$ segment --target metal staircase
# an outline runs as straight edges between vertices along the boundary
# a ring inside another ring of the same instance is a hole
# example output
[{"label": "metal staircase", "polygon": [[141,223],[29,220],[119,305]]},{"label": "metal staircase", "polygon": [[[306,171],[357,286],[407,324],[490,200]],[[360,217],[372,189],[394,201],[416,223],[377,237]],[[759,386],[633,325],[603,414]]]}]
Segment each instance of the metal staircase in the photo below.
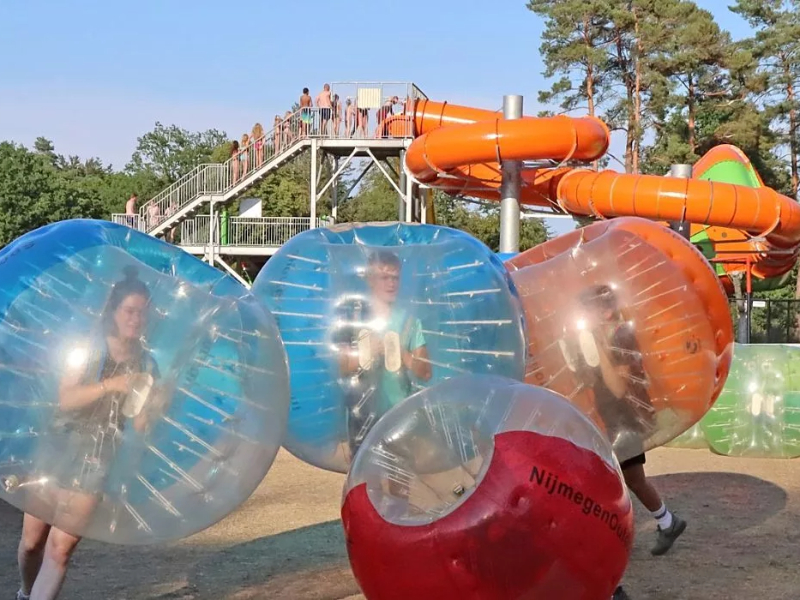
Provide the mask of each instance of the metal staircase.
[{"label": "metal staircase", "polygon": [[199,165],[140,207],[138,215],[135,219],[137,228],[154,236],[161,235],[192,215],[207,202],[226,202],[234,199],[249,189],[271,172],[300,154],[311,144],[310,137],[313,133],[313,124],[302,126],[299,110],[284,120],[260,139],[251,141],[247,148],[240,148],[237,155],[222,163]]},{"label": "metal staircase", "polygon": [[[230,202],[245,193],[265,177],[309,148],[311,156],[309,227],[317,227],[316,204],[321,194],[330,188],[354,158],[370,160],[349,190],[358,183],[372,164],[376,164],[410,207],[412,184],[400,189],[379,162],[390,157],[401,157],[414,138],[414,122],[410,110],[416,100],[427,97],[411,82],[342,82],[331,84],[331,91],[339,97],[342,120],[334,126],[330,109],[308,108],[303,120],[300,110],[275,123],[274,128],[259,139],[251,141],[234,156],[223,163],[201,164],[142,205],[137,214],[111,214],[113,221],[155,236],[163,235],[179,226],[181,231],[206,203],[219,204]],[[370,124],[370,112],[384,106],[388,99],[394,99],[394,107],[399,103],[403,112]],[[333,174],[330,180],[319,188],[318,154],[333,161]],[[353,113],[350,125],[346,124],[347,106],[352,103]],[[220,244],[210,234],[207,245]],[[271,223],[264,221],[263,227],[273,227]],[[360,110],[356,119],[355,106]]]}]

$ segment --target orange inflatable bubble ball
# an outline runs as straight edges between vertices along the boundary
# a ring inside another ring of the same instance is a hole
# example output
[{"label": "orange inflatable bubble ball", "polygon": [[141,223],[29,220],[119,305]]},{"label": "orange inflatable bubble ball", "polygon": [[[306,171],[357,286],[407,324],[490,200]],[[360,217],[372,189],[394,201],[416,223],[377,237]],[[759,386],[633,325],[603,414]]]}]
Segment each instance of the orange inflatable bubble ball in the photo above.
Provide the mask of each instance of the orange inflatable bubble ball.
[{"label": "orange inflatable bubble ball", "polygon": [[667,443],[694,425],[711,408],[727,378],[733,350],[733,327],[725,293],[708,262],[686,239],[657,223],[639,218],[621,218],[592,224],[520,254],[506,263],[520,294],[526,316],[529,350],[526,382],[550,389],[567,397],[605,431],[620,462]]}]

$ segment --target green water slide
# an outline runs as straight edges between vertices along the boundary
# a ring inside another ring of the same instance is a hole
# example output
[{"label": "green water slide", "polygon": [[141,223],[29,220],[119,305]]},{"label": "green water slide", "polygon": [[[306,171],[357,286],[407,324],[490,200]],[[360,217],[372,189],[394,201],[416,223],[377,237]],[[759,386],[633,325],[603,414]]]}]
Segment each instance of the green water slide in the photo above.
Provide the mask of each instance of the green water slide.
[{"label": "green water slide", "polygon": [[722,393],[712,409],[700,422],[700,427],[712,451],[728,456],[749,457],[800,458],[800,348],[792,346],[755,344],[751,345],[736,345],[730,374]]},{"label": "green water slide", "polygon": [[[761,187],[758,175],[752,165],[746,165],[734,160],[719,161],[707,169],[698,179],[716,182],[733,184],[753,188]],[[780,277],[765,279],[752,278],[752,291],[768,291],[782,288],[786,285],[790,276],[790,272]],[[703,254],[709,261],[717,256],[714,246],[707,234],[705,229],[701,229],[691,237],[691,241]],[[714,267],[718,276],[725,276],[725,272],[721,264],[714,262]]]}]

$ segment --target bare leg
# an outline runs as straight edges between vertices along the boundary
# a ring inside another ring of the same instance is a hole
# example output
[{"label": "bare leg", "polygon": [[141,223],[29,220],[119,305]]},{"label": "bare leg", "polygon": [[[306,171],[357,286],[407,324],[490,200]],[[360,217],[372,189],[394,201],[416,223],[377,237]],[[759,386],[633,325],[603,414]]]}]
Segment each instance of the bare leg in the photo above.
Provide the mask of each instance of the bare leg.
[{"label": "bare leg", "polygon": [[81,538],[57,528],[60,526],[78,532],[82,531],[88,523],[97,504],[97,498],[93,495],[72,490],[61,489],[56,492],[57,506],[54,520],[55,526],[51,528],[45,547],[41,568],[31,591],[30,600],[56,600],[63,585],[70,559]]},{"label": "bare leg", "polygon": [[623,470],[623,475],[627,486],[647,509],[652,512],[658,511],[662,504],[662,500],[658,492],[648,480],[645,474],[643,465],[639,464],[634,464]]},{"label": "bare leg", "polygon": [[658,524],[656,545],[650,550],[653,555],[662,555],[669,551],[675,541],[684,531],[687,525],[686,521],[670,512],[663,502],[658,492],[646,478],[643,465],[634,463],[622,471],[627,485],[634,494],[649,511]]},{"label": "bare leg", "polygon": [[21,583],[20,589],[24,595],[29,596],[41,567],[44,555],[45,547],[51,527],[46,523],[26,513],[23,519],[23,528],[18,550],[18,561]]},{"label": "bare leg", "polygon": [[65,579],[69,561],[80,540],[80,538],[57,529],[52,528],[47,539],[42,567],[33,587],[30,596],[31,600],[54,600],[58,597]]}]

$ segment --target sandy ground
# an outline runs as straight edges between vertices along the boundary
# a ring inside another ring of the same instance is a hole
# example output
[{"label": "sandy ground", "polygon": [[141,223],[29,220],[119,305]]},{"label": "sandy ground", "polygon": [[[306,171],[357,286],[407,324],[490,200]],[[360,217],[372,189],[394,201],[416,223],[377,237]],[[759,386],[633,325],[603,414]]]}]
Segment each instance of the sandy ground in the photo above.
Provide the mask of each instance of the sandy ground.
[{"label": "sandy ground", "polygon": [[[115,599],[188,599],[363,600],[349,567],[339,517],[343,476],[313,469],[283,452],[259,489],[239,510],[209,530],[169,547],[125,548],[85,541],[77,551],[62,598]],[[705,450],[660,449],[649,454],[648,471],[672,508],[689,520],[689,528],[668,556],[655,558],[649,554],[655,528],[652,519],[638,506],[637,537],[625,584],[634,599],[673,600],[800,599],[800,461],[737,459],[716,456]],[[16,550],[22,515],[4,503],[0,505],[0,598],[13,598],[17,585]]]}]

